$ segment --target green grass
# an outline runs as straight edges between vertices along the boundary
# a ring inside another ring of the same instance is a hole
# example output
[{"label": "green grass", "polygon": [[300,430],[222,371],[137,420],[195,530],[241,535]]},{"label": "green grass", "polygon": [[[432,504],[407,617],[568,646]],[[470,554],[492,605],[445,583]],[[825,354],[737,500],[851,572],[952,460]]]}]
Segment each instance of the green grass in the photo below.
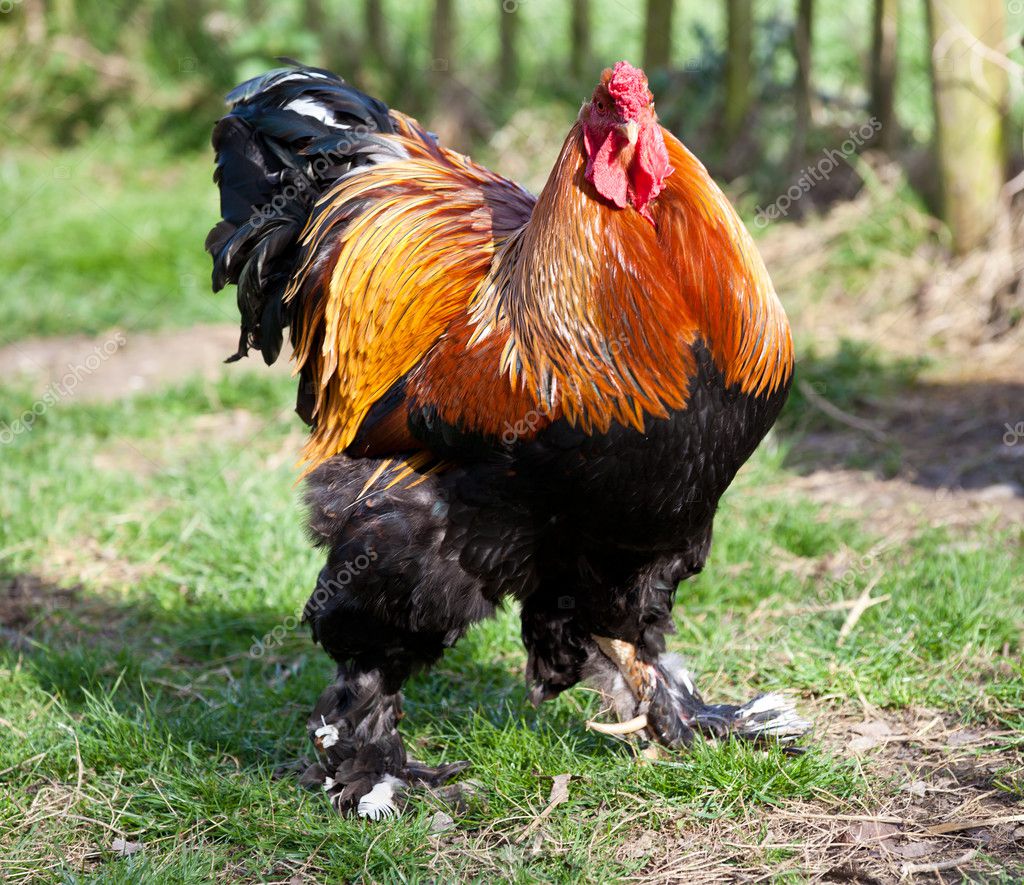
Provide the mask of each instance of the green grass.
[{"label": "green grass", "polygon": [[[303,537],[291,459],[297,447],[289,381],[245,374],[217,382],[198,382],[108,405],[59,404],[5,448],[0,467],[0,576],[93,574],[97,558],[114,565],[37,622],[29,649],[0,654],[0,726],[11,733],[0,747],[0,877],[58,880],[195,882],[226,874],[241,879],[287,878],[304,861],[322,879],[410,882],[487,872],[479,858],[459,847],[481,844],[510,881],[610,881],[629,876],[643,861],[615,858],[638,828],[669,832],[678,818],[695,822],[804,799],[832,804],[868,793],[865,774],[811,742],[809,753],[795,758],[736,745],[700,746],[663,764],[637,765],[620,746],[583,730],[583,719],[597,709],[593,697],[579,689],[535,711],[526,704],[515,612],[476,628],[434,671],[410,684],[404,730],[415,753],[428,761],[467,758],[486,799],[438,840],[428,833],[435,806],[425,800],[393,827],[333,817],[323,798],[271,777],[275,767],[305,753],[304,723],[310,704],[331,675],[329,661],[297,630],[260,658],[249,654],[252,643],[298,611],[320,566]],[[1019,654],[1021,539],[995,526],[985,547],[963,549],[935,532],[875,556],[869,528],[825,517],[809,503],[760,490],[784,483],[784,445],[762,449],[725,500],[709,568],[682,588],[673,647],[685,654],[714,698],[740,698],[757,689],[796,688],[808,706],[816,698],[861,696],[879,706],[930,705],[1004,726],[1024,741],[1020,712],[1024,673],[998,665],[1005,644]],[[835,647],[844,613],[779,615],[780,608],[850,598],[876,575],[890,602],[867,611],[847,645]],[[569,799],[544,826],[546,849],[514,841],[546,802],[551,775],[573,773]],[[782,566],[788,557],[817,560],[849,550],[853,566],[835,579],[800,579]],[[253,411],[252,434],[240,441],[197,430],[196,421],[235,408]],[[25,407],[27,391],[3,389],[0,420],[9,421]],[[142,853],[121,859],[108,850],[116,833],[147,845]],[[133,469],[110,465],[110,452],[141,458]]]},{"label": "green grass", "polygon": [[114,327],[136,330],[206,322],[235,322],[236,309],[230,292],[214,296],[210,290],[210,258],[203,250],[204,235],[219,216],[210,155],[190,155],[188,159],[170,160],[155,148],[122,149],[99,138],[76,150],[57,153],[20,150],[0,159],[0,233],[5,247],[0,252],[0,308],[6,317],[0,345],[25,336],[75,332],[97,332]]}]

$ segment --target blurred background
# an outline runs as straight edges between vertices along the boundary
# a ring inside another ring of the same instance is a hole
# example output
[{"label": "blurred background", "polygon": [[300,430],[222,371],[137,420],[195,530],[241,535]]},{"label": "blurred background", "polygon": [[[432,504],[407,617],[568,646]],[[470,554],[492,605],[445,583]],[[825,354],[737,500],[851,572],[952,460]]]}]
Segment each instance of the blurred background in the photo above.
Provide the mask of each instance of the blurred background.
[{"label": "blurred background", "polygon": [[[4,202],[1,301],[18,301],[18,315],[0,336],[93,330],[136,318],[143,326],[224,319],[228,306],[207,296],[199,280],[207,273],[199,235],[214,216],[215,194],[209,183],[209,133],[230,87],[275,65],[280,55],[327,67],[423,121],[449,143],[538,190],[573,117],[604,67],[623,57],[645,66],[664,122],[705,161],[761,235],[854,200],[858,207],[843,223],[844,237],[822,230],[821,276],[801,264],[793,287],[818,293],[837,286],[857,297],[879,286],[899,300],[926,298],[930,312],[965,311],[958,294],[971,286],[971,303],[956,333],[989,339],[1019,325],[1021,317],[1020,253],[1009,254],[1021,230],[1007,210],[1020,189],[1023,0],[883,0],[853,4],[830,0],[647,0],[414,0],[223,0],[0,0],[0,90],[4,102],[0,187]],[[963,268],[959,256],[996,245],[1002,252],[999,269]],[[936,260],[957,279],[936,285]],[[90,294],[78,304],[67,304],[69,286]],[[777,271],[787,280],[787,242]],[[810,260],[804,239],[797,240],[800,258]],[[872,279],[879,264],[886,278]]]},{"label": "blurred background", "polygon": [[[0,0],[0,734],[0,864],[4,882],[89,881],[80,871],[100,870],[102,881],[296,881],[425,880],[605,881],[634,880],[648,846],[667,846],[661,869],[702,850],[710,860],[649,881],[678,881],[699,868],[713,881],[733,881],[741,868],[775,880],[784,868],[852,878],[851,850],[879,882],[905,881],[871,836],[815,829],[825,814],[876,814],[950,832],[947,856],[982,846],[971,873],[1020,867],[1019,803],[1024,795],[1024,143],[1024,0],[11,0]],[[223,366],[239,340],[234,292],[212,293],[204,237],[219,215],[209,134],[233,85],[278,65],[280,55],[329,68],[419,120],[448,143],[535,191],[541,188],[569,127],[605,67],[625,58],[648,71],[662,121],[709,166],[752,230],[793,324],[798,360],[793,392],[778,424],[724,500],[709,568],[687,586],[673,645],[723,700],[781,687],[798,691],[830,754],[875,747],[864,765],[814,752],[789,760],[720,748],[671,769],[626,766],[582,730],[586,696],[527,710],[515,612],[478,629],[408,694],[413,743],[429,758],[472,758],[482,780],[504,785],[485,827],[440,851],[418,823],[378,830],[334,823],[272,771],[305,750],[304,720],[330,669],[296,617],[322,563],[304,535],[294,465],[304,439],[286,359],[269,371],[258,358]],[[520,844],[519,825],[547,800],[545,774],[584,770],[594,779],[547,821],[577,853]],[[749,813],[749,831],[709,837],[708,821]],[[962,842],[947,822],[959,814],[965,830],[987,816],[1005,822]],[[123,879],[103,865],[132,861]]]}]

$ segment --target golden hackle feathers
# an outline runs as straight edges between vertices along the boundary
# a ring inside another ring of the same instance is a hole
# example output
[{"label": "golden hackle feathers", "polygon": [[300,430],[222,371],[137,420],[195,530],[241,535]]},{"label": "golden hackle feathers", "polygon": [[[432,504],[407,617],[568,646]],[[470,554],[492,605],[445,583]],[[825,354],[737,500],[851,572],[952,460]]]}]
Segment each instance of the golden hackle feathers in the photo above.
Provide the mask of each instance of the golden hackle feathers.
[{"label": "golden hackle feathers", "polygon": [[400,116],[397,140],[408,156],[365,168],[341,180],[321,199],[303,236],[304,262],[288,293],[302,304],[295,357],[315,383],[314,432],[304,454],[312,467],[351,445],[371,408],[401,379],[406,385],[404,409],[427,407],[453,426],[495,437],[528,415],[530,433],[561,416],[589,431],[604,431],[614,422],[642,429],[646,420],[685,407],[695,363],[691,345],[701,339],[729,384],[754,395],[778,389],[792,372],[792,347],[787,320],[749,233],[702,165],[670,133],[663,133],[674,172],[652,205],[653,226],[632,209],[618,210],[603,202],[583,177],[585,159],[579,125],[571,130],[548,182],[536,202],[518,186],[441,147],[414,122]]},{"label": "golden hackle feathers", "polygon": [[751,394],[777,389],[792,370],[792,349],[788,324],[755,245],[730,204],[701,165],[670,133],[664,132],[674,173],[653,209],[654,227],[633,211],[616,209],[600,201],[583,176],[585,161],[578,126],[571,132],[528,225],[504,244],[470,309],[479,328],[496,329],[507,338],[500,365],[515,382],[520,380],[543,404],[559,408],[568,420],[588,430],[605,431],[613,421],[642,430],[646,416],[660,417],[685,405],[694,364],[690,346],[699,338],[705,343],[728,382]]},{"label": "golden hackle feathers", "polygon": [[[526,193],[455,154],[438,149],[422,132],[415,141],[403,141],[409,157],[368,168],[338,182],[321,200],[302,239],[305,260],[286,298],[302,297],[305,312],[296,344],[295,358],[315,379],[314,431],[304,455],[313,466],[350,445],[370,408],[419,362],[460,312],[489,266],[496,236],[501,236],[488,203],[487,185],[500,184],[525,205],[531,200]],[[326,266],[320,259],[324,248],[331,252]]]},{"label": "golden hackle feathers", "polygon": [[670,178],[659,210],[663,231],[677,242],[676,254],[679,280],[698,309],[701,332],[728,385],[736,385],[745,393],[760,395],[776,390],[791,377],[794,357],[789,323],[756,245],[737,213],[701,163],[672,134],[665,132],[666,145],[676,173]]}]

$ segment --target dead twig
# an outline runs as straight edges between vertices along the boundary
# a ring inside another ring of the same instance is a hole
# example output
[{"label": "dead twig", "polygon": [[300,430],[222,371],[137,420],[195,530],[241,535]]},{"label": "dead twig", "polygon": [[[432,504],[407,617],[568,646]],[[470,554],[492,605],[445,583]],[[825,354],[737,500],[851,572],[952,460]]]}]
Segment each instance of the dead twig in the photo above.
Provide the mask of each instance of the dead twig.
[{"label": "dead twig", "polygon": [[874,423],[850,414],[844,411],[821,395],[805,380],[801,379],[797,382],[797,387],[811,405],[832,419],[846,426],[864,433],[879,443],[886,444],[892,440],[890,436]]},{"label": "dead twig", "polygon": [[48,755],[48,751],[44,751],[0,771],[0,778],[16,770],[40,760]]},{"label": "dead twig", "polygon": [[890,599],[888,595],[872,599],[871,593],[880,579],[880,575],[876,575],[869,582],[851,608],[840,630],[837,640],[837,646],[842,646],[864,613],[870,607]]},{"label": "dead twig", "polygon": [[70,811],[71,808],[82,795],[82,788],[84,780],[84,768],[80,750],[79,741],[75,729],[62,723],[58,723],[58,727],[70,733],[74,739],[75,747],[75,755],[77,766],[77,779],[75,791],[68,799],[66,811]]},{"label": "dead twig", "polygon": [[932,835],[941,835],[964,830],[1003,824],[1024,822],[1024,814],[1012,815],[983,818],[968,819],[930,826],[925,828],[925,832]]},{"label": "dead twig", "polygon": [[[848,599],[830,603],[804,606],[794,605],[783,606],[777,609],[753,613],[765,617],[788,617],[841,611],[845,611],[856,607],[859,603],[857,599]],[[888,593],[871,600],[872,604],[888,601],[891,597]]]},{"label": "dead twig", "polygon": [[560,774],[554,776],[548,804],[544,810],[537,815],[516,839],[516,843],[520,844],[528,838],[550,815],[557,806],[569,800],[568,785],[572,774]]},{"label": "dead twig", "polygon": [[925,863],[903,863],[900,869],[901,875],[907,877],[919,873],[929,873],[946,871],[958,868],[972,860],[977,855],[977,849],[970,849],[959,857],[948,861]]}]

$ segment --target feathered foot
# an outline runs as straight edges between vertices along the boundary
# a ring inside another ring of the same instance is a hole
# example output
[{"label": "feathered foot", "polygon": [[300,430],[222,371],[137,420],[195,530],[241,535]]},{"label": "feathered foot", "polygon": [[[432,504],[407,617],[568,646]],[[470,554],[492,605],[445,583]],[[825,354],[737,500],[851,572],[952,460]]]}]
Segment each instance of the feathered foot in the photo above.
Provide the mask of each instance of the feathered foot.
[{"label": "feathered foot", "polygon": [[408,759],[397,726],[401,713],[400,693],[386,693],[378,670],[350,674],[342,670],[335,682],[323,692],[306,725],[319,760],[307,768],[301,778],[303,785],[323,788],[337,812],[378,820],[400,814],[405,792],[416,787],[438,787],[465,770],[470,763],[460,762],[431,766]]},{"label": "feathered foot", "polygon": [[591,722],[587,726],[602,733],[622,735],[642,732],[648,738],[671,748],[689,746],[697,732],[709,737],[721,738],[735,736],[750,740],[767,739],[790,740],[805,734],[812,725],[799,717],[791,701],[777,694],[763,694],[741,706],[706,704],[694,684],[692,676],[674,655],[663,654],[654,665],[639,659],[635,646],[623,641],[594,636],[595,641],[605,657],[614,664],[619,676],[616,682],[628,689],[634,703],[631,711],[623,702],[621,690],[612,692],[622,722],[613,725]]}]

